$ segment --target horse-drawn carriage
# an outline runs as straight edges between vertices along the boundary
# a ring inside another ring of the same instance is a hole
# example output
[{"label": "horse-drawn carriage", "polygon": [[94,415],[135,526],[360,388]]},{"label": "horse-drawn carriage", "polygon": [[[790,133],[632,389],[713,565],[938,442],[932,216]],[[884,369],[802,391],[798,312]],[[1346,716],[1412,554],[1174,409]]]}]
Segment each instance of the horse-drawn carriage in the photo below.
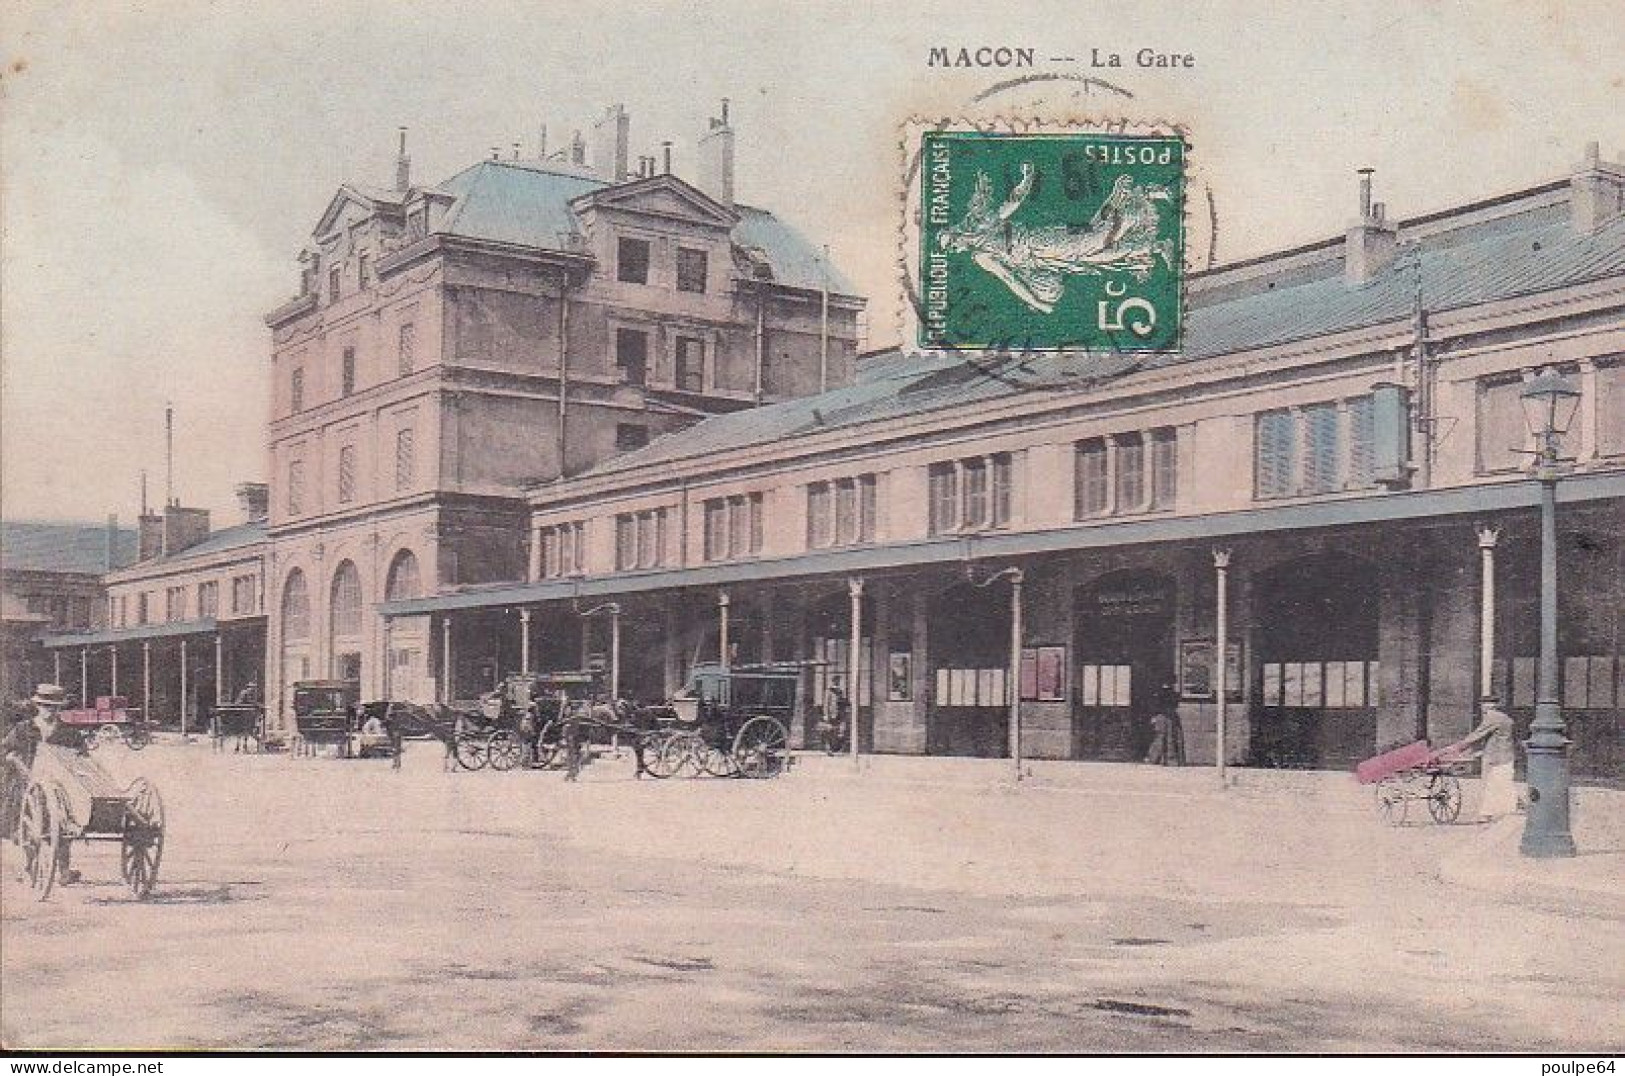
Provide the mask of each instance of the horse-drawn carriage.
[{"label": "horse-drawn carriage", "polygon": [[359,708],[359,684],[353,680],[311,680],[294,683],[292,694],[292,704],[296,736],[294,754],[314,755],[322,747],[330,748],[341,758],[353,758]]},{"label": "horse-drawn carriage", "polygon": [[214,706],[210,715],[210,734],[212,745],[216,751],[223,751],[227,741],[234,741],[237,750],[257,752],[263,749],[266,740],[264,706],[257,703],[222,703]]},{"label": "horse-drawn carriage", "polygon": [[23,875],[37,899],[45,900],[67,869],[72,841],[119,843],[121,876],[137,898],[149,896],[156,882],[164,844],[165,811],[157,789],[143,777],[121,788],[106,770],[91,757],[72,748],[46,743],[38,747],[31,772],[17,765],[6,776],[12,787],[22,787],[21,801],[15,805],[14,838],[23,858]]},{"label": "horse-drawn carriage", "polygon": [[763,778],[778,776],[789,767],[788,730],[795,712],[804,667],[800,663],[785,662],[729,666],[707,663],[695,666],[685,687],[665,706],[655,708],[657,748],[646,768],[653,777],[668,777],[684,773]]},{"label": "horse-drawn carriage", "polygon": [[137,710],[132,712],[125,696],[98,696],[92,707],[62,710],[60,717],[61,723],[80,730],[87,750],[121,741],[132,750],[140,750],[151,742],[150,730]]}]

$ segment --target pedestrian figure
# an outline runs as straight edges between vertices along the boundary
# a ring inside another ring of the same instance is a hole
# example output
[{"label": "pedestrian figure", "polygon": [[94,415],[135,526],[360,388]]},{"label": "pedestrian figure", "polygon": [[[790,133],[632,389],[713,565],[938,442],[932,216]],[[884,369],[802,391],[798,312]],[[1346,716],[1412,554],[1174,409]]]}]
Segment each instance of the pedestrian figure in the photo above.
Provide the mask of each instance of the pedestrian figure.
[{"label": "pedestrian figure", "polygon": [[1462,743],[1463,747],[1481,745],[1482,796],[1480,803],[1480,821],[1491,821],[1514,812],[1517,808],[1517,795],[1514,777],[1514,723],[1494,699],[1486,699],[1483,704],[1483,715],[1480,723]]},{"label": "pedestrian figure", "polygon": [[581,752],[579,718],[581,707],[564,703],[565,712],[564,725],[566,757],[566,781],[577,782],[581,767]]},{"label": "pedestrian figure", "polygon": [[1177,714],[1176,693],[1171,686],[1165,686],[1159,694],[1157,709],[1151,718],[1152,737],[1145,760],[1147,764],[1170,766],[1183,766],[1184,756],[1181,730]]},{"label": "pedestrian figure", "polygon": [[[82,753],[86,751],[84,736],[80,731],[61,722],[60,713],[67,705],[66,690],[55,684],[40,684],[29,701],[36,708],[32,718],[15,724],[0,741],[0,810],[0,831],[9,836],[13,832],[40,744],[74,747]],[[71,842],[63,841],[59,851],[63,885],[79,881],[79,872],[70,868]]]}]

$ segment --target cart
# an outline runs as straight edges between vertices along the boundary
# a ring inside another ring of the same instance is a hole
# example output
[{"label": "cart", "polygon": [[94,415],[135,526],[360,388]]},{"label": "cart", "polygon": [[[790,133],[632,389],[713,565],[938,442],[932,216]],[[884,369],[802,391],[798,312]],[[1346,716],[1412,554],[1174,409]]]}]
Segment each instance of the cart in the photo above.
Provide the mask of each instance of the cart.
[{"label": "cart", "polygon": [[296,734],[294,754],[315,755],[319,747],[328,747],[344,759],[352,756],[352,734],[355,730],[360,685],[354,680],[308,680],[293,684],[292,701]]},{"label": "cart", "polygon": [[143,777],[122,789],[96,760],[71,748],[44,743],[38,749],[18,811],[13,837],[23,856],[25,878],[38,901],[47,899],[67,865],[71,841],[119,843],[122,879],[139,900],[149,896],[155,884],[163,852],[165,820],[163,802],[156,788]]},{"label": "cart", "polygon": [[235,738],[237,751],[256,752],[262,750],[264,739],[264,707],[258,704],[237,703],[233,704],[218,704],[212,710],[210,722],[210,736],[215,751],[224,751],[226,740]]},{"label": "cart", "polygon": [[1356,778],[1362,784],[1375,785],[1375,798],[1380,816],[1392,826],[1405,824],[1412,801],[1425,801],[1429,815],[1438,824],[1452,824],[1458,819],[1462,804],[1461,776],[1478,754],[1460,742],[1435,750],[1423,739],[1368,759],[1356,767]]},{"label": "cart", "polygon": [[150,730],[137,710],[132,713],[125,696],[98,696],[92,708],[63,710],[60,719],[63,723],[81,730],[85,747],[89,750],[121,741],[132,750],[140,750],[151,742]]}]

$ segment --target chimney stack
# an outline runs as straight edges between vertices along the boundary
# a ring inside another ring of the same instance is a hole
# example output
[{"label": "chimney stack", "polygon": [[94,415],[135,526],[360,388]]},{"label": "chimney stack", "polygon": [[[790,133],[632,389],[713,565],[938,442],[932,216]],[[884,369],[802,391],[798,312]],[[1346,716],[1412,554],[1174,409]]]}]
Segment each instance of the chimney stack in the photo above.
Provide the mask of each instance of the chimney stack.
[{"label": "chimney stack", "polygon": [[1392,261],[1397,251],[1397,229],[1387,224],[1385,204],[1372,202],[1372,168],[1360,168],[1359,173],[1359,218],[1349,227],[1345,242],[1345,280],[1351,284],[1366,284]]},{"label": "chimney stack", "polygon": [[109,572],[118,567],[117,558],[118,518],[116,514],[108,514],[106,522],[104,558],[104,571]]},{"label": "chimney stack", "polygon": [[398,127],[399,145],[396,163],[395,186],[396,191],[403,194],[410,190],[410,159],[407,153],[407,127]]},{"label": "chimney stack", "polygon": [[548,152],[547,146],[548,138],[547,124],[540,124],[538,144],[538,160],[544,162],[547,160]]},{"label": "chimney stack", "polygon": [[608,107],[603,116],[596,121],[593,129],[592,166],[600,177],[611,183],[625,182],[629,175],[629,116],[622,104],[617,103]]},{"label": "chimney stack", "polygon": [[162,518],[163,554],[169,557],[194,546],[208,538],[210,531],[210,514],[208,510],[182,507],[178,503],[166,505]]},{"label": "chimney stack", "polygon": [[718,202],[731,207],[734,201],[734,174],[735,136],[729,122],[729,100],[722,98],[720,116],[711,118],[707,130],[699,140],[698,149],[699,166],[696,186]]},{"label": "chimney stack", "polygon": [[1599,143],[1594,141],[1587,144],[1584,158],[1570,181],[1571,222],[1576,231],[1582,234],[1593,234],[1609,221],[1625,211],[1625,164],[1615,164],[1602,161]]},{"label": "chimney stack", "polygon": [[673,143],[669,140],[663,140],[662,145],[664,166],[663,173],[669,175],[672,171],[672,147]]},{"label": "chimney stack", "polygon": [[166,494],[165,503],[166,507],[178,503],[174,495],[173,472],[174,459],[173,454],[173,411],[172,404],[166,402]]},{"label": "chimney stack", "polygon": [[243,522],[250,523],[264,520],[268,517],[269,499],[269,485],[261,482],[246,482],[236,485],[235,491],[243,516]]}]

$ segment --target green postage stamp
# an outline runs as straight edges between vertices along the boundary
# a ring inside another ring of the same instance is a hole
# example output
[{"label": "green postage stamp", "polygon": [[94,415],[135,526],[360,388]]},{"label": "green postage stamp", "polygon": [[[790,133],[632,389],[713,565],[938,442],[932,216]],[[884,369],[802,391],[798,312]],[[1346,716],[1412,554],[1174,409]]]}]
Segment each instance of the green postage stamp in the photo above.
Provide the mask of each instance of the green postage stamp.
[{"label": "green postage stamp", "polygon": [[904,146],[909,159],[903,250],[905,275],[904,334],[910,349],[986,353],[1109,352],[1169,352],[1180,348],[1183,311],[1186,142],[1177,128],[1026,124],[1001,127],[944,124],[933,126],[911,125]]}]

